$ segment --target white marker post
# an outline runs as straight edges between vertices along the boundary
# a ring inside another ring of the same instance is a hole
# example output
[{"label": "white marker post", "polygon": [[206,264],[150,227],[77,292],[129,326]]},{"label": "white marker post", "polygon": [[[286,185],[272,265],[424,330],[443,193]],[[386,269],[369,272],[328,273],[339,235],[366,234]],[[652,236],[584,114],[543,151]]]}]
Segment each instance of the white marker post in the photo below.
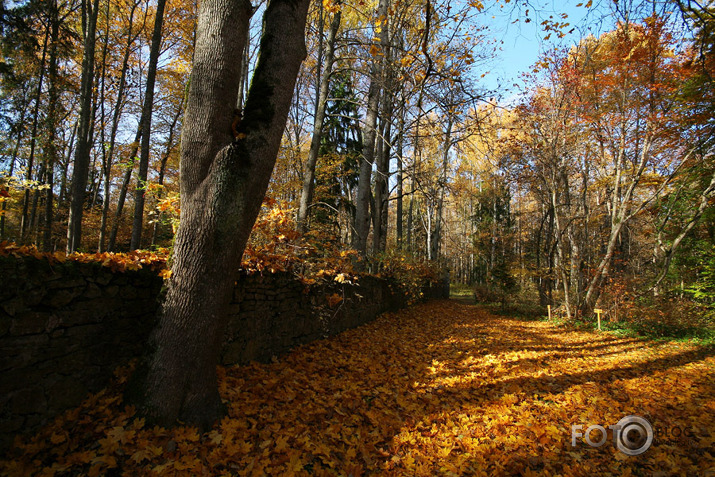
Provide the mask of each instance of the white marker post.
[{"label": "white marker post", "polygon": [[594,311],[597,315],[598,325],[598,330],[601,331],[601,315],[603,312],[603,310],[601,309],[594,309]]},{"label": "white marker post", "polygon": [[547,305],[548,315],[548,321],[551,321],[551,305]]}]

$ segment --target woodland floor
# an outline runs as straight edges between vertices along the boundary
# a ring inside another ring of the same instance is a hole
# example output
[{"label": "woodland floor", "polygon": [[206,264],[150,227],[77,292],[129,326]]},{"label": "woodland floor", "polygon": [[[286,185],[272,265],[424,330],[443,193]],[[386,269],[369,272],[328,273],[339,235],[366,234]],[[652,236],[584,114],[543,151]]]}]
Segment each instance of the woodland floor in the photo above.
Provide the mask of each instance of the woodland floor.
[{"label": "woodland floor", "polygon": [[[0,475],[275,475],[715,475],[715,350],[681,343],[649,342],[602,333],[569,331],[541,321],[526,321],[494,315],[455,299],[419,305],[394,314],[387,314],[370,324],[329,339],[303,346],[273,363],[220,369],[221,391],[229,407],[229,414],[212,432],[202,435],[190,428],[165,429],[149,428],[121,403],[121,392],[128,370],[120,370],[115,384],[12,449],[11,460],[0,461]],[[599,448],[591,448],[580,439],[576,448],[571,446],[571,425],[612,424],[631,414],[645,417],[657,430],[652,448],[632,458],[616,450],[611,441]]]}]

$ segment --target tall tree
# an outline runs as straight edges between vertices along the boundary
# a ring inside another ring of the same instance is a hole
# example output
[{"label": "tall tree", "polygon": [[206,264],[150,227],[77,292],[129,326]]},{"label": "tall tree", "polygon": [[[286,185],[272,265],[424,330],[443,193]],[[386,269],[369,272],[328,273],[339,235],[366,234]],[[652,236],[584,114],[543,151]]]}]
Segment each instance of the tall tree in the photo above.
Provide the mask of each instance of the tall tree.
[{"label": "tall tree", "polygon": [[305,168],[303,183],[297,221],[298,230],[303,234],[307,229],[307,222],[308,210],[313,198],[315,183],[315,174],[316,164],[320,147],[326,107],[328,96],[330,79],[332,72],[336,39],[341,20],[341,12],[337,11],[334,15],[327,39],[324,69],[321,75],[312,134],[311,144]]},{"label": "tall tree", "polygon": [[[132,51],[132,46],[139,35],[139,31],[134,31],[134,22],[135,14],[140,2],[136,0],[131,3],[130,11],[128,15],[126,30],[127,32],[126,43],[120,68],[120,75],[117,90],[115,104],[113,110],[108,144],[106,152],[106,158],[103,165],[104,181],[104,194],[98,248],[100,252],[105,251],[106,232],[109,209],[111,198],[110,194],[111,190],[111,174],[118,130],[122,111],[122,107],[125,100],[125,90],[127,82],[127,75],[129,67],[129,62]],[[115,240],[116,238],[116,230],[113,230]]]},{"label": "tall tree", "polygon": [[199,10],[194,63],[182,134],[181,173],[181,221],[176,237],[171,280],[152,341],[154,349],[144,372],[138,373],[133,392],[129,394],[147,416],[164,425],[174,425],[178,420],[206,430],[223,412],[217,381],[216,370],[235,278],[246,243],[261,206],[278,153],[300,65],[305,56],[305,27],[309,0],[270,0],[265,11],[260,52],[241,121],[236,120],[235,113],[245,41],[253,8],[248,0],[204,0]]},{"label": "tall tree", "polygon": [[155,20],[151,44],[143,111],[141,127],[142,131],[139,168],[137,182],[134,197],[134,215],[130,248],[132,250],[140,248],[142,233],[146,186],[148,177],[152,117],[154,105],[154,94],[158,62],[161,47],[163,18],[166,0],[158,0],[155,16]]},{"label": "tall tree", "polygon": [[67,238],[67,253],[75,252],[80,245],[82,221],[90,162],[91,139],[90,134],[92,120],[93,102],[93,89],[96,37],[96,28],[99,6],[99,0],[82,0],[82,22],[84,38],[83,48],[84,46],[80,92],[80,117],[77,135],[77,141],[71,187],[71,199]]},{"label": "tall tree", "polygon": [[47,137],[45,148],[46,175],[45,180],[45,220],[43,238],[43,249],[50,252],[52,248],[52,233],[54,213],[53,203],[54,195],[54,168],[57,161],[56,134],[58,101],[59,93],[58,77],[60,18],[57,0],[50,0],[48,8],[49,12],[48,19],[50,26],[50,45],[48,75],[48,110],[46,119]]},{"label": "tall tree", "polygon": [[379,44],[372,47],[371,52],[376,54],[377,58],[373,60],[370,72],[370,84],[367,99],[367,109],[363,131],[363,153],[360,159],[360,172],[357,196],[355,222],[355,232],[352,247],[364,255],[367,251],[367,241],[370,228],[370,207],[372,171],[375,157],[375,149],[377,134],[377,123],[379,111],[379,101],[381,94],[386,53],[389,47],[388,20],[389,0],[380,0],[377,9],[375,27]]}]

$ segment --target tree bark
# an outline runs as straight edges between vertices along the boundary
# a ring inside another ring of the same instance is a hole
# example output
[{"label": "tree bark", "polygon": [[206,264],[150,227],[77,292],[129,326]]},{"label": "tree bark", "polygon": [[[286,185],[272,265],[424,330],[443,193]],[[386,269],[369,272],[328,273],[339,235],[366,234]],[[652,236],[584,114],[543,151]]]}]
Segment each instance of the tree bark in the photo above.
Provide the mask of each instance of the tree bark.
[{"label": "tree bark", "polygon": [[216,370],[227,318],[226,309],[231,298],[235,278],[248,237],[260,209],[277,156],[300,65],[305,56],[305,26],[309,0],[271,0],[266,8],[260,54],[241,123],[232,131],[243,49],[252,9],[249,0],[204,0],[200,5],[194,63],[182,135],[181,176],[182,215],[174,250],[174,261],[166,298],[152,340],[154,350],[145,371],[139,373],[127,396],[150,420],[167,427],[179,421],[206,430],[224,411],[218,391]]}]

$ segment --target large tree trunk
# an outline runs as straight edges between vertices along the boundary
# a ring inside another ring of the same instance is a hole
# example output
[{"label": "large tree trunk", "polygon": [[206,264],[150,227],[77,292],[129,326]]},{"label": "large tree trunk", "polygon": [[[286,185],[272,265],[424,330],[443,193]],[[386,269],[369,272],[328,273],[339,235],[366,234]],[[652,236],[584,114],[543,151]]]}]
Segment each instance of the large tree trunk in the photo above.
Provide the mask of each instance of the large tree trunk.
[{"label": "large tree trunk", "polygon": [[161,425],[172,426],[178,421],[206,430],[223,412],[218,390],[216,370],[227,318],[226,309],[230,300],[237,270],[251,230],[259,211],[275,163],[287,117],[300,64],[305,56],[305,25],[309,0],[271,0],[266,8],[261,50],[241,122],[233,136],[232,131],[244,45],[252,9],[249,0],[204,0],[200,5],[194,63],[182,135],[181,178],[182,216],[175,243],[173,267],[166,298],[152,341],[154,350],[145,372],[139,374],[127,397],[136,402],[143,414]]},{"label": "large tree trunk", "polygon": [[322,136],[322,132],[329,89],[329,82],[332,71],[334,56],[335,43],[341,20],[341,12],[338,11],[334,16],[327,40],[327,49],[325,57],[325,68],[321,76],[310,150],[304,172],[302,191],[299,208],[297,222],[298,230],[302,233],[307,232],[307,222],[308,210],[313,197],[315,177],[315,169]]},{"label": "large tree trunk", "polygon": [[142,235],[145,198],[148,174],[151,132],[151,127],[156,76],[162,38],[162,27],[166,0],[158,0],[151,46],[147,77],[146,90],[142,116],[142,135],[138,177],[134,197],[134,215],[130,247],[131,251],[140,248]]},{"label": "large tree trunk", "polygon": [[94,56],[96,41],[95,34],[99,0],[94,0],[91,5],[89,0],[84,0],[82,4],[84,35],[84,51],[82,69],[80,97],[80,115],[73,173],[72,175],[70,212],[67,237],[67,253],[75,252],[81,243],[81,225],[89,170],[90,154],[90,133],[92,118],[92,94],[94,74]]}]

